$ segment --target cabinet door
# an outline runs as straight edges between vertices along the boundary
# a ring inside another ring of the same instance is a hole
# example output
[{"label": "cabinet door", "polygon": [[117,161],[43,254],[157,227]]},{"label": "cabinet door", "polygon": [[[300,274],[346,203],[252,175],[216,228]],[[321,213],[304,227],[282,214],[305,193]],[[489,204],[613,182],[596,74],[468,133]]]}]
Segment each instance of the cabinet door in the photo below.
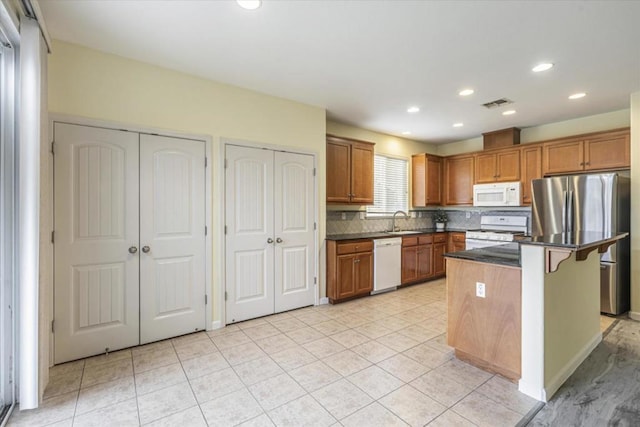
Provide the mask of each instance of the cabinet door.
[{"label": "cabinet door", "polygon": [[328,203],[349,203],[351,190],[350,186],[351,180],[351,144],[339,141],[327,141],[327,172],[327,186],[326,190]]},{"label": "cabinet door", "polygon": [[532,194],[531,181],[542,177],[542,149],[539,145],[533,147],[523,148],[521,154],[522,178],[522,187],[523,205],[529,205],[532,203]]},{"label": "cabinet door", "polygon": [[411,163],[412,173],[411,171],[412,206],[416,207],[419,206],[426,206],[427,202],[427,190],[426,185],[427,181],[426,176],[426,154],[417,154],[412,156]]},{"label": "cabinet door", "polygon": [[461,250],[465,250],[465,241],[466,235],[462,232],[450,232],[449,235],[448,248],[448,252],[455,252]]},{"label": "cabinet door", "polygon": [[499,182],[511,182],[520,180],[520,149],[511,150],[503,151],[496,153],[496,169],[497,173],[496,180]]},{"label": "cabinet door", "polygon": [[446,251],[446,243],[434,243],[433,246],[433,275],[436,276],[443,275],[445,272],[445,259],[443,255]]},{"label": "cabinet door", "polygon": [[336,265],[337,269],[336,290],[336,299],[348,298],[356,294],[355,274],[356,264],[356,257],[351,254],[348,255],[341,255],[337,256],[337,261]]},{"label": "cabinet door", "polygon": [[462,251],[466,250],[466,246],[465,242],[454,242],[453,245],[452,252]]},{"label": "cabinet door", "polygon": [[404,284],[413,282],[417,280],[418,276],[418,260],[417,258],[418,246],[412,246],[408,247],[403,247],[402,250],[401,262],[402,266],[401,273],[401,283]]},{"label": "cabinet door", "polygon": [[351,194],[352,192],[351,202],[357,204],[374,204],[374,153],[373,144],[353,142],[351,149]]},{"label": "cabinet door", "polygon": [[620,132],[598,138],[588,139],[584,141],[584,152],[585,170],[594,170],[607,169],[626,168],[630,168],[630,136],[628,132]]},{"label": "cabinet door", "polygon": [[430,244],[418,246],[417,260],[418,266],[418,279],[424,279],[429,278],[432,274],[432,245]]},{"label": "cabinet door", "polygon": [[474,160],[473,156],[463,156],[446,159],[445,164],[445,205],[471,205],[473,201],[474,167]]},{"label": "cabinet door", "polygon": [[475,156],[475,183],[491,183],[496,181],[497,177],[497,166],[496,162],[497,158],[496,154],[479,154]]},{"label": "cabinet door", "polygon": [[373,288],[373,252],[367,252],[365,253],[361,253],[355,256],[355,295],[372,292]]},{"label": "cabinet door", "polygon": [[583,141],[577,140],[560,143],[545,143],[543,146],[543,174],[545,175],[578,171],[583,170],[584,164],[584,158]]},{"label": "cabinet door", "polygon": [[427,155],[426,162],[426,205],[441,205],[443,200],[442,195],[442,173],[443,159],[440,157]]}]

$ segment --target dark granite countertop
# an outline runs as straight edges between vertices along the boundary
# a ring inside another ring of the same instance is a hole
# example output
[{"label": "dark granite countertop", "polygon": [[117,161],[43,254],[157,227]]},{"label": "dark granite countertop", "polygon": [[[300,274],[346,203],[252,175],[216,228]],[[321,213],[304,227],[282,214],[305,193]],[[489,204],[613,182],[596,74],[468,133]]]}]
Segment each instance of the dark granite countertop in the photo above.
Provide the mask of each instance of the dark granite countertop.
[{"label": "dark granite countertop", "polygon": [[512,242],[506,244],[455,252],[447,253],[443,254],[446,257],[495,264],[513,267],[520,267],[520,245],[516,242]]},{"label": "dark granite countertop", "polygon": [[629,233],[619,233],[615,234],[598,232],[580,231],[581,232],[563,233],[527,237],[519,242],[525,244],[555,247],[573,249],[578,250],[597,245],[621,239],[629,235]]},{"label": "dark granite countertop", "polygon": [[[356,233],[332,235],[327,235],[326,240],[338,241],[345,240],[370,239],[401,237],[404,235],[392,234],[388,232],[371,232],[369,233]],[[414,231],[423,234],[437,233],[448,232],[465,232],[465,229],[460,229],[454,228],[452,229],[448,228],[444,230],[437,230],[434,228],[424,228],[426,229],[408,230],[406,231]],[[410,236],[413,234],[405,234],[404,236]]]}]

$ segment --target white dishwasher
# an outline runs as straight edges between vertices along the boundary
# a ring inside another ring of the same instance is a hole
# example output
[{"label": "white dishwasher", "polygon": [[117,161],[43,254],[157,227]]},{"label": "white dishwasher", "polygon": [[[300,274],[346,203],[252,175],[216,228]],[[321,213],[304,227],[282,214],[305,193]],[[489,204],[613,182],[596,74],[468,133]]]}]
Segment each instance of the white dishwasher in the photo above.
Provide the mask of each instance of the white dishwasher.
[{"label": "white dishwasher", "polygon": [[374,239],[374,270],[373,291],[371,294],[394,290],[400,285],[401,279],[401,253],[402,237],[394,237],[392,238]]}]

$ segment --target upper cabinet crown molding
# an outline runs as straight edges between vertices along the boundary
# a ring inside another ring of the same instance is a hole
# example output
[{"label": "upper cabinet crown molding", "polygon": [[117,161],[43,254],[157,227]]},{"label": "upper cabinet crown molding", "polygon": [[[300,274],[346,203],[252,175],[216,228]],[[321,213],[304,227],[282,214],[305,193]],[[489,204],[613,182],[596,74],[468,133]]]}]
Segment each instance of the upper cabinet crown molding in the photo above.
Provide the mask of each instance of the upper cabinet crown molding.
[{"label": "upper cabinet crown molding", "polygon": [[339,137],[327,134],[327,203],[368,205],[374,203],[374,143]]}]

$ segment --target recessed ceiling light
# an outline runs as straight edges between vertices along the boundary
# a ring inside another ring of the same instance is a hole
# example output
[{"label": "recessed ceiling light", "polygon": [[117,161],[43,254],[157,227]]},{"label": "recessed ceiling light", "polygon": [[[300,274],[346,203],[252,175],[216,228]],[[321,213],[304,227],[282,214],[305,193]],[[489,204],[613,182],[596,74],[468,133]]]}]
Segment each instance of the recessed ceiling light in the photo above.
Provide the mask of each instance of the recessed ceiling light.
[{"label": "recessed ceiling light", "polygon": [[411,132],[409,131],[404,131],[403,130],[402,135],[411,135]]},{"label": "recessed ceiling light", "polygon": [[261,5],[261,0],[236,0],[238,5],[243,8],[249,10],[254,10],[260,7]]},{"label": "recessed ceiling light", "polygon": [[583,93],[576,93],[569,96],[568,99],[569,99],[573,100],[582,98],[586,96],[586,93],[582,92]]},{"label": "recessed ceiling light", "polygon": [[516,113],[516,110],[507,110],[502,113],[504,115],[512,115]]},{"label": "recessed ceiling light", "polygon": [[409,107],[407,110],[408,113],[416,113],[420,111],[420,108],[416,106],[411,106],[413,107]]},{"label": "recessed ceiling light", "polygon": [[463,123],[459,122],[460,123],[455,123],[454,122],[453,127],[463,127]]},{"label": "recessed ceiling light", "polygon": [[463,89],[465,90],[461,90],[459,93],[460,96],[468,96],[474,93],[474,90],[472,89]]},{"label": "recessed ceiling light", "polygon": [[541,63],[532,68],[533,73],[534,72],[540,72],[545,71],[550,69],[555,65],[551,63]]}]

